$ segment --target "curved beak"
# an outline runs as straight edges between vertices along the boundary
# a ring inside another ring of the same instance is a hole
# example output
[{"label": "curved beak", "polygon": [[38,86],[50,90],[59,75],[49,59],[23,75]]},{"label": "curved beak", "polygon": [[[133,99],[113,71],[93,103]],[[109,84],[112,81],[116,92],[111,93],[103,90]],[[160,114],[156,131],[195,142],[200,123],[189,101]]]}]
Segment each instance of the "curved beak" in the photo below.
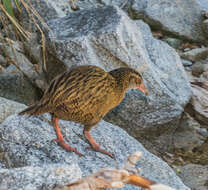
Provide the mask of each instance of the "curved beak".
[{"label": "curved beak", "polygon": [[142,92],[147,96],[149,95],[147,94],[149,94],[147,89],[144,84],[144,82],[143,82],[139,85],[138,89]]}]

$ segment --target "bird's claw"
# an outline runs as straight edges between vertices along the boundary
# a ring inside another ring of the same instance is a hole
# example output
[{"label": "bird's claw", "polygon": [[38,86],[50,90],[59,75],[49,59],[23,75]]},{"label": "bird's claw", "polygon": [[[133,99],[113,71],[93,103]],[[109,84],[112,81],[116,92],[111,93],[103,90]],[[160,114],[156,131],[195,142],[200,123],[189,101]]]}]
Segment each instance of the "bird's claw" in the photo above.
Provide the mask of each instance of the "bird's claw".
[{"label": "bird's claw", "polygon": [[87,149],[92,149],[96,151],[107,155],[113,159],[115,159],[115,155],[104,150],[99,147],[96,147],[88,146]]},{"label": "bird's claw", "polygon": [[57,139],[54,139],[51,141],[56,142],[57,142],[57,144],[67,151],[70,152],[74,152],[80,156],[84,156],[84,155],[76,150],[76,149],[65,143],[65,141]]}]

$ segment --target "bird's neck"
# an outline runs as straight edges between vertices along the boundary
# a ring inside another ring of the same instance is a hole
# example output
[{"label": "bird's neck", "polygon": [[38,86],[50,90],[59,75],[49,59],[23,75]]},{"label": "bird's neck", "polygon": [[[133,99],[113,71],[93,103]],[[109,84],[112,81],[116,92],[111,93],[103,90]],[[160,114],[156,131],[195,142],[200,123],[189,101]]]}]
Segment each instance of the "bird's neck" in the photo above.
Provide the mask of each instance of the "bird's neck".
[{"label": "bird's neck", "polygon": [[121,71],[118,70],[120,69],[115,69],[117,70],[113,70],[109,72],[112,75],[116,82],[115,89],[117,92],[118,93],[123,94],[121,95],[125,94],[126,90],[128,90],[128,84],[129,86],[128,82],[129,80],[127,79],[129,79],[128,75],[129,77],[128,73]]}]

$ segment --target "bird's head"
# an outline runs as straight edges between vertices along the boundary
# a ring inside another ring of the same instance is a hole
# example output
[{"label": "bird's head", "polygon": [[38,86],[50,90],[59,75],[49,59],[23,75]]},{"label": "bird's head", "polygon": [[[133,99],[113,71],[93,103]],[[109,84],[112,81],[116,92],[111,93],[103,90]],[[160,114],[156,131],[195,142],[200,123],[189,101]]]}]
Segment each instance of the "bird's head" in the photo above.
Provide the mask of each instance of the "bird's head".
[{"label": "bird's head", "polygon": [[140,73],[133,69],[129,68],[128,69],[129,73],[128,80],[128,89],[137,89],[144,93],[146,95],[148,95],[148,91],[145,85],[141,75],[140,74]]},{"label": "bird's head", "polygon": [[118,84],[122,84],[120,85],[124,87],[122,88],[126,90],[131,89],[138,89],[146,95],[148,95],[148,91],[147,88],[146,88],[143,80],[142,77],[139,72],[131,68],[127,67],[123,67],[121,68],[120,68],[110,71],[110,74],[117,80]]}]

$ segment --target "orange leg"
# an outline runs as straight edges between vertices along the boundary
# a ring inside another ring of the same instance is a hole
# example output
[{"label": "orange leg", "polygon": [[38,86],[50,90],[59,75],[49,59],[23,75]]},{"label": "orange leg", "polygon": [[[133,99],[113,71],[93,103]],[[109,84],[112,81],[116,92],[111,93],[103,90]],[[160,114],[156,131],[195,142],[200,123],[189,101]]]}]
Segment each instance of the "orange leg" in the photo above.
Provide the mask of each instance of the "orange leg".
[{"label": "orange leg", "polygon": [[89,142],[94,150],[98,152],[100,152],[109,156],[112,158],[114,158],[114,155],[100,148],[100,147],[91,136],[88,130],[84,130],[84,134],[86,138]]},{"label": "orange leg", "polygon": [[54,128],[56,133],[57,139],[53,140],[57,142],[59,146],[60,146],[67,151],[72,151],[79,155],[80,156],[84,156],[74,148],[65,143],[63,136],[59,127],[58,122],[59,119],[53,116],[52,115],[52,120]]}]

